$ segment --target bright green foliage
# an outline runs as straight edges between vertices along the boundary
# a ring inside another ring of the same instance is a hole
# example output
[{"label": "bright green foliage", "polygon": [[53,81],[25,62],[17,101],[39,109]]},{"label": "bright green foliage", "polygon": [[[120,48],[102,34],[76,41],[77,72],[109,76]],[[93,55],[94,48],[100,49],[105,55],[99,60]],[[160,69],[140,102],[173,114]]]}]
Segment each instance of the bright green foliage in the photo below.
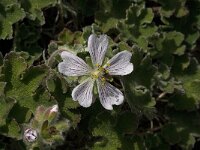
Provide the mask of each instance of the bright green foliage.
[{"label": "bright green foliage", "polygon": [[17,22],[21,20],[25,17],[25,13],[23,9],[21,8],[19,2],[18,4],[17,0],[1,0],[0,3],[0,39],[11,39],[13,36],[13,32],[12,25]]}]

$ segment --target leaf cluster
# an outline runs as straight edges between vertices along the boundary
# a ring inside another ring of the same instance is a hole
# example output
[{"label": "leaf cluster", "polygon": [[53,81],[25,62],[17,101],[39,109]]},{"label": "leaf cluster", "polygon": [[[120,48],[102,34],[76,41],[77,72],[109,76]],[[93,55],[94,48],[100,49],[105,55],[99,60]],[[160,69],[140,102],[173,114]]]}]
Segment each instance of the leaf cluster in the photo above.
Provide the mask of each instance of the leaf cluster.
[{"label": "leaf cluster", "polygon": [[[70,121],[71,127],[64,136],[61,146],[58,146],[54,149],[97,149],[114,150],[119,149],[123,150],[164,149],[180,149],[187,150],[198,149],[200,134],[200,116],[199,112],[200,100],[200,53],[199,49],[200,29],[200,0],[194,0],[98,0],[68,0],[0,0],[0,7],[0,88],[0,149],[28,149],[23,140],[23,133],[24,125],[30,125],[37,116],[37,107],[49,108],[57,103],[60,113],[59,117]],[[125,102],[119,106],[114,106],[114,111],[105,111],[100,104],[98,98],[90,108],[81,108],[78,103],[72,100],[71,91],[83,79],[76,77],[66,77],[58,72],[57,66],[60,61],[59,53],[64,50],[72,51],[87,62],[91,63],[87,47],[87,39],[91,33],[101,34],[103,33],[109,35],[109,46],[106,59],[110,58],[119,51],[128,50],[133,54],[131,61],[134,65],[134,70],[131,74],[121,77],[113,77],[111,84],[119,88],[125,95]]]}]

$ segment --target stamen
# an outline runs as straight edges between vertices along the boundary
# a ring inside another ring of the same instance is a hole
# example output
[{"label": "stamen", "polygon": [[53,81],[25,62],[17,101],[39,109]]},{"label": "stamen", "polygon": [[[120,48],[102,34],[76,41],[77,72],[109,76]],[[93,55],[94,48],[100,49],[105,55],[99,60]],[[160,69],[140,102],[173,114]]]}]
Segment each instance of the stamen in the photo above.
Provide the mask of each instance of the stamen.
[{"label": "stamen", "polygon": [[104,82],[106,79],[103,77],[100,79]]},{"label": "stamen", "polygon": [[102,77],[99,79],[103,82],[100,83],[103,85],[105,85],[105,81],[107,80],[103,77]]},{"label": "stamen", "polygon": [[109,72],[107,69],[103,68],[103,70],[107,75]]},{"label": "stamen", "polygon": [[106,63],[106,64],[109,68],[110,64],[110,63]]},{"label": "stamen", "polygon": [[98,64],[94,65],[99,68],[101,66]]}]

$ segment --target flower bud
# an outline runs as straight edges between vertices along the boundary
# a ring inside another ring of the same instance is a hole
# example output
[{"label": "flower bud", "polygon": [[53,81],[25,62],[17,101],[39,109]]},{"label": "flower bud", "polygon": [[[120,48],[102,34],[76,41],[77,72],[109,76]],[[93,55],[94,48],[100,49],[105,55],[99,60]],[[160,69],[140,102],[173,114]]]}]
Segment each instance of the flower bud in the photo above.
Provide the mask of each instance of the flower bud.
[{"label": "flower bud", "polygon": [[33,129],[29,128],[30,129],[26,129],[24,133],[24,139],[29,142],[35,142],[37,138],[37,131]]},{"label": "flower bud", "polygon": [[56,117],[57,119],[58,113],[58,105],[53,105],[50,109],[48,116],[48,119],[51,123],[51,121],[55,121]]}]

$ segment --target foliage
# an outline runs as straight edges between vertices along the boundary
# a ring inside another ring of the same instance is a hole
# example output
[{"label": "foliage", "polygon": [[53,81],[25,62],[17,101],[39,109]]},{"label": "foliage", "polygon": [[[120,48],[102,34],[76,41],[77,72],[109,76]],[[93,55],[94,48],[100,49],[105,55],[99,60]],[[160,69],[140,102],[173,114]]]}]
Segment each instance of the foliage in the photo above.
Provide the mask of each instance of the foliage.
[{"label": "foliage", "polygon": [[[98,150],[102,149],[111,150],[120,149],[124,150],[163,149],[182,149],[186,150],[199,149],[200,129],[200,116],[199,112],[200,100],[200,49],[199,45],[200,33],[200,0],[194,0],[98,0],[23,0],[0,0],[0,7],[0,122],[0,149],[32,149],[41,148],[51,149],[47,146],[52,146],[56,149],[91,149]],[[89,108],[80,107],[78,103],[72,100],[71,94],[72,90],[84,78],[70,77],[64,76],[58,72],[57,65],[61,61],[59,53],[64,50],[71,51],[91,64],[87,47],[87,41],[90,33],[105,34],[109,35],[109,46],[106,59],[110,58],[119,51],[128,50],[133,54],[131,61],[134,65],[134,72],[124,77],[116,76],[110,82],[125,94],[125,102],[119,106],[114,106],[114,111],[107,111],[102,108],[98,100]],[[29,142],[23,137],[27,128],[37,131],[39,138],[35,141]],[[59,113],[51,116],[49,110],[58,105]]]}]

